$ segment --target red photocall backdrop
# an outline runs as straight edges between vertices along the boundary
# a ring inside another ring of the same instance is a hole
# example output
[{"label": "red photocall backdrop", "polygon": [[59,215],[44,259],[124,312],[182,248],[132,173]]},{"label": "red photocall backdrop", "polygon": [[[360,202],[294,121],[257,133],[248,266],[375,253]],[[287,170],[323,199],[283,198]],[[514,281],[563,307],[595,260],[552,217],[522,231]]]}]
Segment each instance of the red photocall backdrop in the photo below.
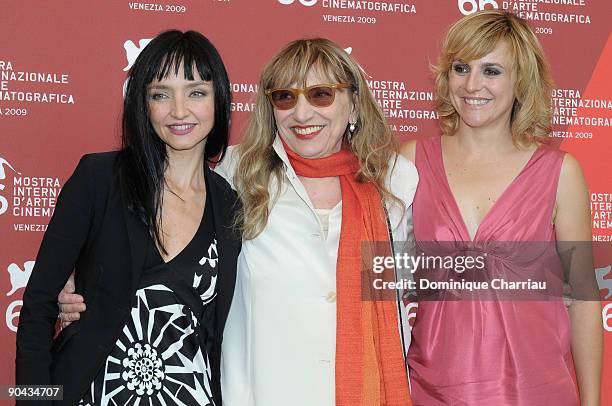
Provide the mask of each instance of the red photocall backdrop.
[{"label": "red photocall backdrop", "polygon": [[[543,44],[553,70],[556,88],[553,98],[555,109],[554,141],[579,158],[588,181],[593,219],[593,241],[612,241],[612,103],[610,74],[612,70],[611,2],[607,0],[373,0],[163,0],[153,3],[118,0],[92,1],[40,1],[23,0],[0,2],[0,317],[0,384],[14,383],[14,343],[23,291],[33,266],[39,244],[53,210],[57,195],[82,154],[118,148],[123,85],[126,73],[146,41],[168,28],[195,29],[208,36],[220,51],[228,68],[234,96],[231,143],[238,143],[250,110],[261,66],[286,43],[300,37],[324,36],[336,41],[357,59],[398,138],[405,139],[439,134],[433,103],[433,87],[428,65],[436,60],[443,34],[450,23],[477,9],[496,7],[510,10],[531,21]],[[602,317],[606,343],[603,405],[612,404],[612,256],[609,249],[596,253],[596,273],[602,293]]]}]

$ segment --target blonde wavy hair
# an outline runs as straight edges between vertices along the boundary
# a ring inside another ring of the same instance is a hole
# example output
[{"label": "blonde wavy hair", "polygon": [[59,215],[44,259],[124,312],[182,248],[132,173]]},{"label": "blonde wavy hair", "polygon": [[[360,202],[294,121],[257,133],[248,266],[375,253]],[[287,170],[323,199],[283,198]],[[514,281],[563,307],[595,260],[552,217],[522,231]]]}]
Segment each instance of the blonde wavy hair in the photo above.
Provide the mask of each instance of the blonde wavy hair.
[{"label": "blonde wavy hair", "polygon": [[443,41],[441,54],[436,66],[432,67],[435,78],[436,105],[440,118],[440,125],[444,134],[452,135],[457,131],[460,117],[450,101],[448,81],[452,63],[458,60],[469,61],[481,58],[494,50],[503,41],[508,45],[517,75],[517,81],[515,87],[515,100],[511,116],[511,132],[515,145],[522,147],[545,142],[551,130],[552,111],[551,106],[551,94],[553,85],[548,64],[540,43],[528,23],[514,14],[499,10],[485,10],[464,17],[450,27]]},{"label": "blonde wavy hair", "polygon": [[[290,43],[268,62],[262,72],[255,101],[255,108],[251,116],[242,142],[238,148],[239,161],[234,177],[234,182],[242,204],[236,223],[240,228],[245,239],[253,239],[262,232],[268,220],[270,210],[279,194],[282,181],[282,162],[272,148],[276,133],[276,125],[272,106],[264,93],[266,89],[284,87],[305,86],[308,73],[312,69],[326,76],[331,83],[350,83],[358,116],[355,131],[351,137],[346,139],[352,152],[358,157],[360,168],[356,176],[358,181],[374,183],[384,199],[404,205],[383,185],[390,168],[389,160],[397,150],[397,146],[381,109],[369,89],[360,66],[340,47],[332,41],[321,38],[295,40]],[[270,191],[273,179],[276,180],[276,190]]]}]

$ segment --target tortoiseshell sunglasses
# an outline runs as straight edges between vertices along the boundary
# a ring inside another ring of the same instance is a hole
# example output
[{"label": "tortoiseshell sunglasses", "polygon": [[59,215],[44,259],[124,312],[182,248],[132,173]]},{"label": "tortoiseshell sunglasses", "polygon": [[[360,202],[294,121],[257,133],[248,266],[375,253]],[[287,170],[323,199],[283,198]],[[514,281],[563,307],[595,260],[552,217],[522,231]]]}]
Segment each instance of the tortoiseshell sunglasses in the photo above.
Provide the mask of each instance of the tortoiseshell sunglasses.
[{"label": "tortoiseshell sunglasses", "polygon": [[294,108],[297,103],[299,94],[303,94],[308,102],[315,107],[326,107],[331,105],[335,99],[335,93],[337,89],[350,88],[352,84],[346,83],[339,83],[337,84],[319,84],[303,88],[275,88],[265,90],[265,93],[274,107],[279,110],[286,110]]}]

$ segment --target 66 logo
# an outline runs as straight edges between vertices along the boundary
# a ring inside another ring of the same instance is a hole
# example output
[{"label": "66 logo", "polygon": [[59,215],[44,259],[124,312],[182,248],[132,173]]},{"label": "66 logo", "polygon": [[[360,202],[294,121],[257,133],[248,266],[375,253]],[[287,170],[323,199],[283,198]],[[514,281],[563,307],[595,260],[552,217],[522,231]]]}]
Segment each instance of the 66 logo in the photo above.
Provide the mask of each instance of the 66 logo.
[{"label": "66 logo", "polygon": [[[314,6],[318,1],[319,0],[297,0],[304,6]],[[278,2],[284,5],[289,5],[295,2],[295,0],[278,0]]]},{"label": "66 logo", "polygon": [[486,9],[488,5],[495,9],[499,9],[499,5],[498,5],[496,0],[457,0],[459,10],[460,10],[463,15],[468,15]]},{"label": "66 logo", "polygon": [[[11,287],[10,291],[6,293],[6,296],[11,296],[20,289],[25,288],[30,277],[36,261],[30,260],[23,263],[23,268],[16,263],[12,263],[6,268],[10,278]],[[9,304],[6,310],[5,317],[6,324],[10,331],[17,332],[17,321],[20,314],[20,310],[23,303],[22,299],[17,299]]]}]

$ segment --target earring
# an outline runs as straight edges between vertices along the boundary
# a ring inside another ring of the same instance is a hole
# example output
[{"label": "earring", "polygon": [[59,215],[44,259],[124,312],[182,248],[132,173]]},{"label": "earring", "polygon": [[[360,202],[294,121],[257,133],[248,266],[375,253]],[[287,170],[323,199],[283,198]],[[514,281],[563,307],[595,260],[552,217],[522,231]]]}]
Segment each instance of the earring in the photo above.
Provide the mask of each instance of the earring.
[{"label": "earring", "polygon": [[356,128],[356,122],[349,122],[349,131],[351,135],[355,132]]}]

